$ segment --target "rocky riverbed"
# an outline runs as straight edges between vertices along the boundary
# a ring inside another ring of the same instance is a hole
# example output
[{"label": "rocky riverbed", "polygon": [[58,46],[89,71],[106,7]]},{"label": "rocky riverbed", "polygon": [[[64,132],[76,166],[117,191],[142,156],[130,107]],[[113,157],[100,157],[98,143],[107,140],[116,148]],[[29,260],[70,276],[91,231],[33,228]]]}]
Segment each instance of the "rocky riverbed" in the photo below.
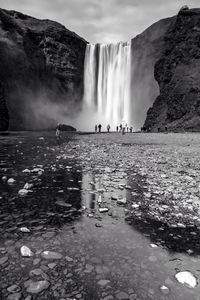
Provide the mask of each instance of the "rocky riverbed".
[{"label": "rocky riverbed", "polygon": [[200,245],[199,239],[200,231],[200,205],[199,197],[200,185],[199,148],[200,134],[127,134],[123,137],[119,134],[67,135],[62,137],[62,141],[58,145],[52,133],[29,134],[24,133],[0,136],[0,268],[0,299],[30,299],[105,299],[160,299],[199,299]]}]

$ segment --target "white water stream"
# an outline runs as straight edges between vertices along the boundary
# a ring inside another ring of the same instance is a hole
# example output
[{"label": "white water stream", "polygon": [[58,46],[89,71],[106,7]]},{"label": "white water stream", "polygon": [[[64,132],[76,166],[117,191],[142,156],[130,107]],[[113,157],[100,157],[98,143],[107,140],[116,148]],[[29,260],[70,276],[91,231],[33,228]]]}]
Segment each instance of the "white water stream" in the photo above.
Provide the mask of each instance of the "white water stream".
[{"label": "white water stream", "polygon": [[[100,123],[104,126],[111,124],[111,130],[115,130],[116,126],[120,124],[124,119],[130,127],[131,114],[130,95],[131,69],[131,44],[120,42],[116,44],[88,44],[86,50],[85,57],[84,80],[84,104],[90,113],[94,112],[96,124]],[[92,127],[95,124],[91,124]]]}]

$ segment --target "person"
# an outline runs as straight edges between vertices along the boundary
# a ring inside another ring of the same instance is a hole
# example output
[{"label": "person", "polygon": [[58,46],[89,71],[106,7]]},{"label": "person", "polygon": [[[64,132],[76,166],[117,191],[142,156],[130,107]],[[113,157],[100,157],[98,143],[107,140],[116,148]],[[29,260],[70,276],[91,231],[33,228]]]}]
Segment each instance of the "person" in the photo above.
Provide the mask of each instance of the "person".
[{"label": "person", "polygon": [[107,131],[109,134],[110,129],[110,125],[108,123],[107,127]]},{"label": "person", "polygon": [[133,130],[133,126],[131,124],[130,128],[130,132],[131,134]]},{"label": "person", "polygon": [[119,128],[117,125],[116,128],[117,133]]},{"label": "person", "polygon": [[122,124],[120,124],[120,132],[122,132]]},{"label": "person", "polygon": [[58,123],[56,129],[56,138],[59,139],[60,139],[61,135],[61,124]]},{"label": "person", "polygon": [[129,128],[127,125],[127,133],[129,129]]},{"label": "person", "polygon": [[124,119],[122,122],[122,134],[124,135],[125,134],[125,130],[127,125]]},{"label": "person", "polygon": [[97,125],[95,125],[95,133],[97,133]]},{"label": "person", "polygon": [[99,123],[98,128],[99,133],[101,133],[101,129],[102,125],[100,124]]}]

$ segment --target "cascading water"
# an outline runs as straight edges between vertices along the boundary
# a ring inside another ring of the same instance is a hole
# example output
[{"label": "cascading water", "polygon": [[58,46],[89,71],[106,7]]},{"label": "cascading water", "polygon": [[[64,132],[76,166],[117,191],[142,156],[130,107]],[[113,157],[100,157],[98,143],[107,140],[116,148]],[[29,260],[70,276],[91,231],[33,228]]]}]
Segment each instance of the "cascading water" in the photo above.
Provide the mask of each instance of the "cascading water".
[{"label": "cascading water", "polygon": [[120,42],[116,44],[88,44],[86,50],[85,56],[84,79],[84,103],[89,109],[93,109],[96,113],[96,123],[101,123],[105,126],[109,123],[113,129],[122,122],[123,119],[130,125],[131,118],[130,113],[131,108],[130,101],[131,64],[131,44]]}]

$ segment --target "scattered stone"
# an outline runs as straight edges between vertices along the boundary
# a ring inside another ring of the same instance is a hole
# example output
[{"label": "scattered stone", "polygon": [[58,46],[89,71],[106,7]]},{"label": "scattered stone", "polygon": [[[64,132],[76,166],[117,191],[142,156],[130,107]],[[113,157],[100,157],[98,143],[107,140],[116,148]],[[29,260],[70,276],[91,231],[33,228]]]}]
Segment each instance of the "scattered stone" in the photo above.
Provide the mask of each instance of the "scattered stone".
[{"label": "scattered stone", "polygon": [[31,231],[26,227],[22,227],[21,226],[20,231],[26,233],[30,233]]},{"label": "scattered stone", "polygon": [[0,265],[2,265],[8,261],[8,257],[7,256],[5,257],[0,258]]},{"label": "scattered stone", "polygon": [[50,284],[47,280],[45,280],[41,281],[31,282],[28,287],[27,290],[28,293],[36,294],[39,293],[44,290],[48,289],[48,288]]},{"label": "scattered stone", "polygon": [[14,184],[16,180],[12,178],[9,178],[7,182],[9,184]]},{"label": "scattered stone", "polygon": [[22,295],[21,293],[16,293],[8,295],[7,300],[20,300]]},{"label": "scattered stone", "polygon": [[160,287],[161,292],[165,295],[169,294],[169,288],[167,286],[163,285]]},{"label": "scattered stone", "polygon": [[122,300],[128,300],[129,299],[129,295],[126,293],[122,291],[116,294],[116,298]]},{"label": "scattered stone", "polygon": [[28,190],[32,188],[33,186],[33,184],[31,183],[26,183],[23,188],[24,189]]},{"label": "scattered stone", "polygon": [[72,205],[68,203],[66,203],[62,200],[58,200],[54,203],[60,206],[67,207],[68,208],[72,207]]},{"label": "scattered stone", "polygon": [[25,169],[21,172],[26,173],[30,173],[32,172],[28,169]]},{"label": "scattered stone", "polygon": [[155,244],[150,244],[150,247],[155,248],[159,247]]},{"label": "scattered stone", "polygon": [[18,193],[20,196],[24,196],[28,194],[30,192],[26,189],[20,189],[18,192]]},{"label": "scattered stone", "polygon": [[65,256],[65,258],[68,262],[72,262],[73,260],[71,257],[67,256]]},{"label": "scattered stone", "polygon": [[101,213],[108,212],[110,210],[107,208],[99,208],[99,212]]},{"label": "scattered stone", "polygon": [[48,259],[61,259],[62,258],[62,254],[56,252],[50,251],[45,251],[41,254],[43,258]]},{"label": "scattered stone", "polygon": [[17,285],[15,284],[7,288],[7,291],[11,293],[16,293],[20,291],[22,289]]},{"label": "scattered stone", "polygon": [[121,198],[123,199],[117,199],[117,204],[121,205],[125,205],[127,203],[127,199],[125,198]]},{"label": "scattered stone", "polygon": [[99,223],[96,223],[95,226],[98,227],[103,227],[103,225]]},{"label": "scattered stone", "polygon": [[42,259],[39,258],[37,258],[33,260],[33,265],[37,265],[40,261]]},{"label": "scattered stone", "polygon": [[103,287],[110,283],[110,280],[104,280],[102,279],[98,281],[98,285],[101,285],[99,286]]},{"label": "scattered stone", "polygon": [[23,257],[30,257],[34,255],[34,254],[28,247],[24,245],[24,247],[23,245],[20,249],[20,252]]},{"label": "scattered stone", "polygon": [[139,208],[140,205],[136,204],[131,205],[132,208]]},{"label": "scattered stone", "polygon": [[56,267],[56,263],[49,263],[48,266],[51,270],[52,269]]},{"label": "scattered stone", "polygon": [[192,288],[196,287],[198,282],[197,281],[197,280],[193,274],[191,272],[187,271],[182,271],[184,272],[178,272],[175,276],[176,280],[182,284],[186,285],[188,287]]}]

